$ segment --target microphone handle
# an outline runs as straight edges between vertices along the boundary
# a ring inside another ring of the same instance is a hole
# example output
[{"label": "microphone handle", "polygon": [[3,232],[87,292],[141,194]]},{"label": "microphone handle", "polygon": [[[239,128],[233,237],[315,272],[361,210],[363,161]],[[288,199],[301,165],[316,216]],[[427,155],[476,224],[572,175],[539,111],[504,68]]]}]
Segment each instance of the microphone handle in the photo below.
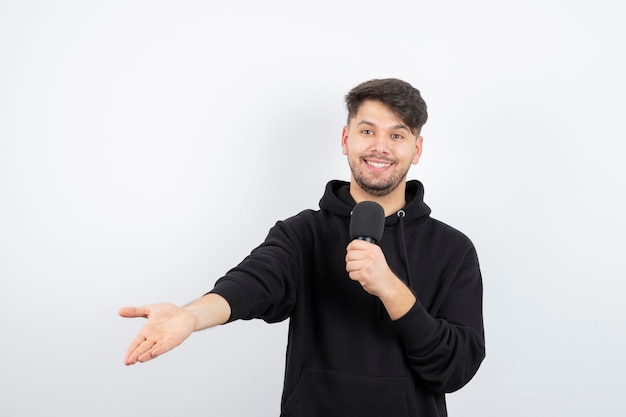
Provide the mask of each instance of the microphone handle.
[{"label": "microphone handle", "polygon": [[362,240],[363,240],[367,242],[375,244],[377,243],[376,240],[370,237],[366,236],[359,236],[355,239]]}]

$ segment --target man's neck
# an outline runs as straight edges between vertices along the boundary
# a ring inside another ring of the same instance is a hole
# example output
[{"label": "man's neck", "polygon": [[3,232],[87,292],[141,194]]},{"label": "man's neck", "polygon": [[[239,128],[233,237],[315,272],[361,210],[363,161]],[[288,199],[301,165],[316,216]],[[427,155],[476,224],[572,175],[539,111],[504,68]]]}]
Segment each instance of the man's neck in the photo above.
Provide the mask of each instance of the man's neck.
[{"label": "man's neck", "polygon": [[368,193],[361,189],[354,181],[350,181],[350,194],[357,204],[362,201],[373,201],[379,203],[383,208],[386,216],[393,214],[404,207],[406,203],[405,195],[406,187],[406,182],[401,183],[394,191],[384,196],[375,196]]}]

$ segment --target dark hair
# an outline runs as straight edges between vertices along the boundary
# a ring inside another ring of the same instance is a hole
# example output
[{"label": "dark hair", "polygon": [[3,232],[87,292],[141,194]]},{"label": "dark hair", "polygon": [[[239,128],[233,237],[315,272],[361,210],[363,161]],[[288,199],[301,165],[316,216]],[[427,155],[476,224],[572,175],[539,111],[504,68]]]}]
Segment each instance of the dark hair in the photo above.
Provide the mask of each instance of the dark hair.
[{"label": "dark hair", "polygon": [[353,88],[345,97],[345,101],[348,113],[348,123],[357,113],[362,103],[367,100],[379,101],[391,109],[394,114],[411,129],[413,134],[419,134],[428,117],[426,103],[422,98],[420,92],[407,82],[393,78],[386,79],[375,79],[364,82]]}]

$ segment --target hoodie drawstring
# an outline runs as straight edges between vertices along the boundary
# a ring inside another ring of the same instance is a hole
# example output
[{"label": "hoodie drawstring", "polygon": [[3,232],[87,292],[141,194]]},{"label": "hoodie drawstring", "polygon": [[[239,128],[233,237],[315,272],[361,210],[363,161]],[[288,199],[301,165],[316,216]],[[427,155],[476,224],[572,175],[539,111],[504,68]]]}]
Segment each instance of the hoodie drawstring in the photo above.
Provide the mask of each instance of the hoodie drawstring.
[{"label": "hoodie drawstring", "polygon": [[410,271],[408,255],[405,238],[404,219],[406,215],[405,210],[400,210],[396,213],[399,218],[400,228],[401,243],[404,260],[407,280],[407,286],[411,289],[411,275]]},{"label": "hoodie drawstring", "polygon": [[[406,283],[409,288],[411,288],[411,276],[409,264],[408,253],[406,245],[405,236],[404,222],[404,218],[406,214],[404,210],[400,210],[396,213],[399,218],[400,230],[400,238],[401,240],[400,245],[402,249],[402,254],[405,266],[407,283]],[[377,298],[376,300],[377,314],[382,321],[385,317],[389,317],[384,313],[385,310],[380,299]]]}]

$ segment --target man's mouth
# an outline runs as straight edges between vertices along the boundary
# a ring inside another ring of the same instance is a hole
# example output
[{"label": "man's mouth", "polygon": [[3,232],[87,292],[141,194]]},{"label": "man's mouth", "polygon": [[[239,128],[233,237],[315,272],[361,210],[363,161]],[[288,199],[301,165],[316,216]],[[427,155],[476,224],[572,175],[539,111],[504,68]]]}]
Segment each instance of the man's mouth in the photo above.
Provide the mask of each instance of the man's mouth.
[{"label": "man's mouth", "polygon": [[383,169],[388,167],[391,166],[391,163],[384,162],[380,162],[372,161],[366,159],[365,162],[368,165],[374,168],[379,169]]}]

